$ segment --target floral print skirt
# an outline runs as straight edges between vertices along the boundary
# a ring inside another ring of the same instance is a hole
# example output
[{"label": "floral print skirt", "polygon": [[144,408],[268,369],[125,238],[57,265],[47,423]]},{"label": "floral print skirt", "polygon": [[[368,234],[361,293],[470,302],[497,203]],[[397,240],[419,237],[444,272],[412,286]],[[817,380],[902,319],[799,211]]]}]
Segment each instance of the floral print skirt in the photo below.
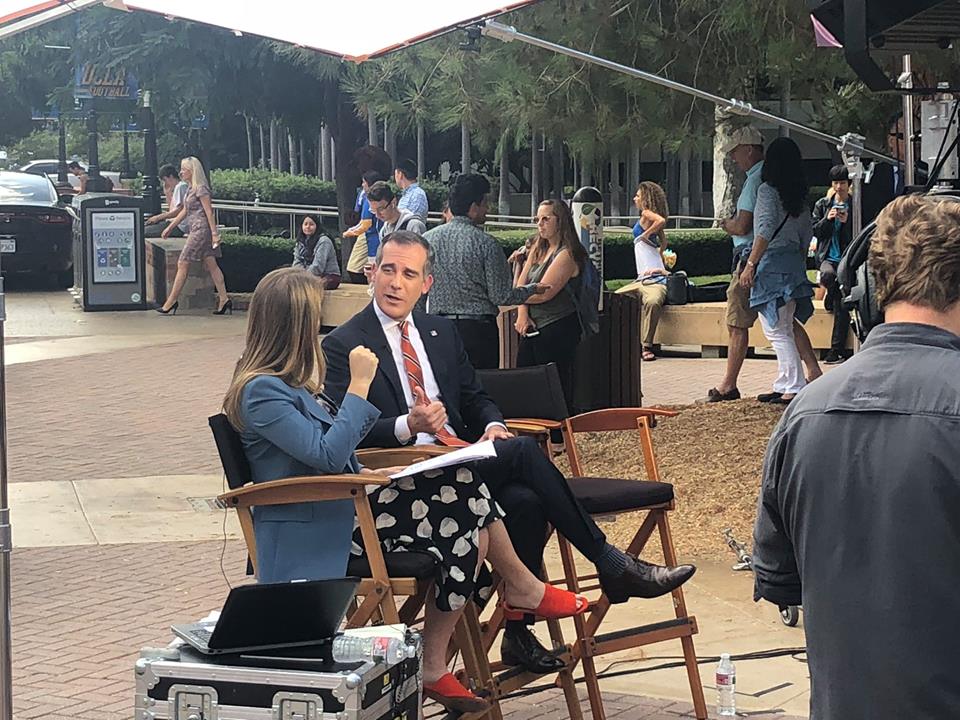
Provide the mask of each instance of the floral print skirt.
[{"label": "floral print skirt", "polygon": [[[378,533],[384,552],[420,552],[430,554],[438,562],[435,586],[437,608],[444,611],[460,610],[471,596],[481,607],[492,592],[492,578],[484,566],[478,571],[479,530],[503,518],[503,511],[492,498],[485,484],[467,467],[456,467],[400,478],[378,488],[368,496]],[[363,555],[362,540],[358,524],[355,520],[352,555]]]}]

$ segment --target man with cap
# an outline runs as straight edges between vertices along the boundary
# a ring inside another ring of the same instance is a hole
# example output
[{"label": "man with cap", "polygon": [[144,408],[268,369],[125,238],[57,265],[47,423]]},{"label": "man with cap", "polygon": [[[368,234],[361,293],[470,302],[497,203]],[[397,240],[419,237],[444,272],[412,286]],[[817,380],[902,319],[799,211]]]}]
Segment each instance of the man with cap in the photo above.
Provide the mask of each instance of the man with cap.
[{"label": "man with cap", "polygon": [[[746,173],[746,179],[736,205],[736,215],[720,221],[720,227],[730,235],[734,243],[732,278],[727,290],[726,320],[729,336],[726,371],[723,380],[708,392],[707,403],[741,399],[737,380],[748,349],[750,329],[757,320],[757,311],[750,307],[750,290],[739,284],[739,275],[742,265],[747,262],[753,242],[754,211],[762,173],[764,153],[762,134],[755,127],[746,126],[735,130],[721,147],[722,152],[729,155],[739,168]],[[801,324],[794,322],[794,328],[797,346],[807,371],[809,382],[822,374],[809,339]]]}]

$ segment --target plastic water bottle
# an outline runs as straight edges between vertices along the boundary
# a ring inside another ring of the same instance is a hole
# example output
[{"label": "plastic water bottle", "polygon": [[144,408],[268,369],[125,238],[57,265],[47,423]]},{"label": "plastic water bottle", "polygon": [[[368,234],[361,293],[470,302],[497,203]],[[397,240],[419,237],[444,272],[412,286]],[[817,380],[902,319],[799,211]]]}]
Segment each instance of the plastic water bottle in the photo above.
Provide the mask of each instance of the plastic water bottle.
[{"label": "plastic water bottle", "polygon": [[723,653],[715,674],[715,682],[717,689],[717,714],[722,717],[731,717],[736,715],[735,685],[736,681],[736,674],[735,667],[728,653]]},{"label": "plastic water bottle", "polygon": [[376,636],[361,636],[346,634],[342,634],[335,637],[332,644],[332,651],[333,657],[336,662],[346,663],[384,660],[390,665],[396,664],[407,658],[407,647],[400,639],[392,637]]}]

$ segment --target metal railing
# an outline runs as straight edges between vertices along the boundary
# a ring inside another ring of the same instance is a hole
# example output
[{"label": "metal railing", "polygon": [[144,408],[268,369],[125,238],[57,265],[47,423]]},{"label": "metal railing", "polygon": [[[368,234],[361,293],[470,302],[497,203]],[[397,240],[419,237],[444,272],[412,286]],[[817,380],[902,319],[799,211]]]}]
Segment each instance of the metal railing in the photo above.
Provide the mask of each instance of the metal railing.
[{"label": "metal railing", "polygon": [[[291,239],[297,236],[298,219],[307,214],[315,214],[323,218],[339,218],[338,209],[334,206],[287,204],[267,204],[257,201],[213,200],[213,207],[217,224],[221,225],[219,212],[234,212],[242,214],[239,230],[242,234],[249,234],[250,215],[286,216]],[[535,230],[535,223],[530,216],[495,214],[488,214],[486,224],[487,228]],[[667,229],[696,228],[712,228],[716,219],[709,217],[680,215],[669,217]],[[603,222],[605,230],[612,232],[630,232],[638,217],[629,215],[606,216]],[[430,212],[428,216],[428,226],[442,223],[441,212]]]}]

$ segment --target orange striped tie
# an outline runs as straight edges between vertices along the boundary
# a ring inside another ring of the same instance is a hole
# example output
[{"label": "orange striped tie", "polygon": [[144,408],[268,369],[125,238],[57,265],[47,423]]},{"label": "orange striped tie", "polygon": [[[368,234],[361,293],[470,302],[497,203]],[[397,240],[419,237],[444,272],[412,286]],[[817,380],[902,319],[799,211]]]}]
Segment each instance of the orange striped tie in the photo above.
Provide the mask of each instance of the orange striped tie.
[{"label": "orange striped tie", "polygon": [[[424,405],[430,404],[425,389],[421,364],[408,335],[408,321],[402,321],[398,323],[401,336],[401,348],[404,367],[416,403]],[[470,444],[449,433],[444,427],[435,434],[438,443],[447,446],[463,447]],[[413,391],[419,388],[421,393],[419,396]]]}]

